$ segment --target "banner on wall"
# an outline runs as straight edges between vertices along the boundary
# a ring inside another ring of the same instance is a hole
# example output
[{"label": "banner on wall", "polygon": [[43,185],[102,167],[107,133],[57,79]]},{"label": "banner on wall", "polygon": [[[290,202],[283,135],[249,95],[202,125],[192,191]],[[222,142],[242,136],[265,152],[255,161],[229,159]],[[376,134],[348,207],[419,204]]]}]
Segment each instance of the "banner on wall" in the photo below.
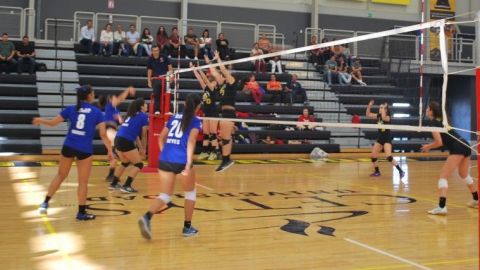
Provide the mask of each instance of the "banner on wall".
[{"label": "banner on wall", "polygon": [[399,5],[403,5],[408,6],[411,2],[411,0],[374,0],[370,1],[373,3],[386,4]]},{"label": "banner on wall", "polygon": [[[454,20],[454,18],[449,18],[455,16],[456,8],[456,0],[430,0],[429,3],[430,17],[430,21],[448,18],[447,20]],[[431,28],[429,32],[429,51],[430,59],[434,61],[440,61],[439,34],[439,28]],[[447,41],[447,52],[450,59],[453,55],[453,39],[455,32],[455,27],[452,25],[446,25],[445,28],[445,33]]]}]

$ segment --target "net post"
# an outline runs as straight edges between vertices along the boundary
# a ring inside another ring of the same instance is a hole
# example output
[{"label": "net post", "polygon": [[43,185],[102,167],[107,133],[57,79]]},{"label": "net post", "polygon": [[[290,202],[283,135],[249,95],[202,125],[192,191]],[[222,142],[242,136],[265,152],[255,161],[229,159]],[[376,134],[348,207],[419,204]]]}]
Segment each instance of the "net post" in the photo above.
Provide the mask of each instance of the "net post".
[{"label": "net post", "polygon": [[[480,176],[480,146],[478,143],[480,143],[480,135],[477,133],[480,132],[480,66],[477,66],[476,71],[476,109],[475,107],[476,113],[476,123],[477,139],[476,137],[477,142],[477,182],[478,188],[477,186],[477,191],[480,190],[480,180],[479,182]],[[478,221],[478,227],[480,231],[480,215]],[[479,22],[477,27],[479,28],[477,32],[480,32],[480,22]],[[478,18],[480,18],[480,11],[478,14]],[[479,207],[478,213],[480,214],[480,209]],[[480,255],[480,248],[479,250],[479,257]]]}]

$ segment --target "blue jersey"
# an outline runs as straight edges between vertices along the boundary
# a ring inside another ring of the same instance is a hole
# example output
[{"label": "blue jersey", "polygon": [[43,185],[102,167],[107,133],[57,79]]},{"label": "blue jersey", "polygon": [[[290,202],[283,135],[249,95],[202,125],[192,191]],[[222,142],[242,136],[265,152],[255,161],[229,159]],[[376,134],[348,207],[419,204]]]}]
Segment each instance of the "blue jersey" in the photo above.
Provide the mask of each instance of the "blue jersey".
[{"label": "blue jersey", "polygon": [[116,136],[121,137],[127,139],[131,141],[135,141],[137,137],[141,136],[142,129],[144,126],[148,126],[148,115],[142,112],[138,112],[137,114],[132,117],[128,117],[120,127],[118,131]]},{"label": "blue jersey", "polygon": [[81,102],[81,107],[77,112],[76,105],[72,105],[65,108],[60,114],[63,118],[69,122],[69,129],[64,144],[65,145],[78,151],[91,154],[93,151],[93,139],[96,127],[99,123],[104,122],[104,117],[102,112],[96,107],[88,103]]},{"label": "blue jersey", "polygon": [[201,120],[196,117],[194,117],[185,132],[182,132],[181,127],[181,122],[183,115],[178,114],[171,117],[168,122],[166,126],[169,130],[167,138],[163,150],[160,155],[159,160],[162,161],[174,163],[185,164],[187,163],[187,147],[190,131],[195,128],[200,131],[202,128]]},{"label": "blue jersey", "polygon": [[117,117],[120,113],[118,109],[117,108],[113,106],[111,102],[107,102],[107,103],[105,106],[104,112],[105,116],[105,121],[108,122],[114,122],[118,123],[117,118]]}]

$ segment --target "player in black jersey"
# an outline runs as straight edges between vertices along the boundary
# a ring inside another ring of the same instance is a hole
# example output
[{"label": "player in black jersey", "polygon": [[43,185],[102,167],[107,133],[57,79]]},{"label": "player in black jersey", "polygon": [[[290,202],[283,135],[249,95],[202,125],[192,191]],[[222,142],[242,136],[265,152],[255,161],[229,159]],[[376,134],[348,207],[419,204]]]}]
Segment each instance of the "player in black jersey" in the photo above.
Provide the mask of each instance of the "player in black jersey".
[{"label": "player in black jersey", "polygon": [[[203,91],[202,100],[202,110],[205,117],[209,117],[218,118],[219,116],[218,110],[216,104],[217,90],[217,83],[211,75],[207,76],[202,70],[192,70],[199,83]],[[218,120],[203,120],[203,144],[202,151],[197,159],[202,160],[206,159],[210,160],[216,160],[219,147],[217,138],[218,124]],[[191,62],[189,67],[195,67]]]},{"label": "player in black jersey", "polygon": [[[398,164],[396,160],[393,159],[392,154],[392,144],[391,133],[389,129],[378,129],[378,140],[374,143],[371,154],[371,160],[375,170],[370,176],[376,177],[381,176],[377,161],[379,153],[383,150],[385,154],[387,160],[392,163],[392,165],[396,167],[400,175],[400,179],[404,177],[405,174]],[[370,108],[374,105],[374,100],[370,100],[366,110],[366,117],[377,120],[377,124],[382,125],[391,123],[391,115],[388,103],[384,103],[380,105],[378,113],[372,113]]]},{"label": "player in black jersey", "polygon": [[[448,149],[449,153],[448,157],[440,173],[440,179],[438,180],[439,200],[439,206],[427,212],[430,214],[435,215],[447,215],[446,199],[448,188],[448,183],[447,178],[451,176],[452,172],[457,169],[460,177],[467,186],[472,195],[472,200],[466,204],[467,206],[473,208],[478,208],[478,193],[473,178],[469,175],[471,150],[467,141],[462,138],[458,133],[453,130],[449,130],[447,135],[447,133],[432,132],[433,142],[422,146],[422,151],[426,152],[430,150],[444,146]],[[432,122],[432,126],[443,127],[442,118],[442,111],[439,102],[430,102],[430,103],[426,110],[426,115]]]}]

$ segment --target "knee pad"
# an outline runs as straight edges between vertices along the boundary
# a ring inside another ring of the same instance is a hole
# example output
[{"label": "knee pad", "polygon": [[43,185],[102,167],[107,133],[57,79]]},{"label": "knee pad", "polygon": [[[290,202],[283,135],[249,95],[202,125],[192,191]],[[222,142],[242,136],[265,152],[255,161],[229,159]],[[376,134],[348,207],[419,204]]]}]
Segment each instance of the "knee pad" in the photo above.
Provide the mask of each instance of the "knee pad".
[{"label": "knee pad", "polygon": [[143,162],[138,162],[140,163],[136,163],[133,165],[141,170],[142,168],[143,170],[144,165]]},{"label": "knee pad", "polygon": [[207,137],[208,141],[210,141],[210,142],[216,139],[216,136],[213,134],[208,134]]},{"label": "knee pad", "polygon": [[371,158],[372,163],[376,162],[378,159],[376,158]]},{"label": "knee pad", "polygon": [[439,189],[444,188],[448,188],[448,181],[446,179],[442,178],[443,179],[439,179],[438,182],[438,187]]},{"label": "knee pad", "polygon": [[465,178],[461,180],[467,185],[470,185],[474,183],[473,179],[470,175]]},{"label": "knee pad", "polygon": [[221,142],[223,146],[227,145],[231,143],[231,138],[229,139],[221,139]]},{"label": "knee pad", "polygon": [[391,162],[393,161],[393,157],[392,156],[388,156],[387,159],[390,163]]},{"label": "knee pad", "polygon": [[170,203],[171,200],[170,195],[169,195],[165,193],[160,193],[157,198],[158,199],[162,201],[166,204]]},{"label": "knee pad", "polygon": [[130,164],[130,162],[122,162],[121,165],[125,168],[129,166]]},{"label": "knee pad", "polygon": [[184,196],[186,200],[195,201],[196,201],[196,189],[192,190],[194,191],[188,191],[184,192]]}]

